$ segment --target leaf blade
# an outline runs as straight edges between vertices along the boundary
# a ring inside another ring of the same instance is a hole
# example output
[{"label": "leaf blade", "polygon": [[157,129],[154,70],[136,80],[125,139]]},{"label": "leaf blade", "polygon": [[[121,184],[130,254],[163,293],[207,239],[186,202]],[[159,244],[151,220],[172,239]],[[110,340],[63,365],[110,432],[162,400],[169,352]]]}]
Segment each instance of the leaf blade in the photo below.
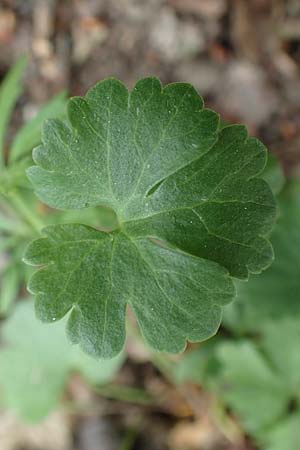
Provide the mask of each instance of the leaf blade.
[{"label": "leaf blade", "polygon": [[[37,294],[37,310],[40,317],[61,317],[73,307],[68,332],[74,342],[80,342],[86,352],[108,357],[119,351],[124,343],[124,322],[126,302],[134,309],[146,340],[156,349],[174,352],[183,350],[187,341],[206,339],[215,333],[220,323],[221,307],[235,296],[231,276],[245,278],[266,268],[273,260],[273,250],[267,238],[276,217],[275,200],[269,187],[260,177],[266,163],[266,148],[257,140],[249,136],[244,126],[231,126],[219,129],[219,115],[204,108],[203,101],[191,85],[176,83],[163,88],[156,78],[151,77],[140,81],[131,92],[118,80],[108,79],[99,83],[82,98],[71,98],[68,108],[68,121],[51,120],[45,124],[42,145],[34,151],[35,166],[29,168],[28,175],[40,199],[55,208],[78,209],[91,206],[108,206],[114,210],[118,219],[117,229],[105,236],[103,248],[93,247],[102,235],[95,229],[88,232],[96,236],[87,253],[86,243],[74,244],[83,229],[73,227],[74,234],[67,261],[63,261],[61,249],[45,248],[45,259],[35,260],[32,244],[27,253],[26,261],[37,266],[44,263],[48,265],[32,278],[30,289]],[[207,294],[203,278],[212,279],[213,273],[216,281],[216,291]],[[83,258],[83,265],[69,273],[68,261],[76,261],[76,255]],[[62,235],[62,228],[52,228],[47,243]],[[67,286],[56,302],[50,295],[60,292],[63,284]],[[155,323],[168,315],[171,319],[159,328]],[[180,265],[175,277],[171,271],[171,262]],[[114,320],[120,332],[114,342]],[[157,270],[163,266],[167,267],[164,275]],[[92,321],[97,316],[98,329]],[[72,282],[66,285],[68,273]],[[195,318],[191,312],[192,307],[196,311]],[[71,301],[77,294],[78,302]]]}]

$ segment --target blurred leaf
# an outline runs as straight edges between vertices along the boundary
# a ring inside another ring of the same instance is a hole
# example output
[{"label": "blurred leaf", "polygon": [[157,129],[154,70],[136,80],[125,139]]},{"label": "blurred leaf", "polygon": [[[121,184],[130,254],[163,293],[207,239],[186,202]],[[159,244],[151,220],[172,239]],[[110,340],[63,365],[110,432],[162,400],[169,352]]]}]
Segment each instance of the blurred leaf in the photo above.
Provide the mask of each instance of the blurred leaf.
[{"label": "blurred leaf", "polygon": [[0,175],[0,193],[4,195],[8,195],[9,193],[17,187],[21,187],[32,188],[26,176],[26,169],[30,166],[31,162],[31,158],[27,157],[19,161],[14,162],[14,164],[9,166],[2,169]]},{"label": "blurred leaf", "polygon": [[4,345],[0,353],[0,388],[1,395],[0,400],[3,407],[12,409],[25,420],[33,422],[40,420],[56,407],[62,395],[70,372],[76,371],[81,373],[87,380],[95,384],[108,382],[112,379],[120,367],[124,359],[124,354],[108,361],[96,361],[81,352],[77,346],[71,346],[66,338],[64,330],[64,321],[52,324],[50,327],[39,322],[34,315],[33,301],[27,301],[19,302],[12,317],[5,322],[2,331],[2,338]]},{"label": "blurred leaf", "polygon": [[215,351],[219,341],[218,337],[215,337],[201,345],[198,349],[189,351],[184,353],[180,361],[174,365],[174,378],[178,383],[193,382],[199,384],[204,384],[207,388],[213,380],[213,377],[217,374],[219,367],[219,363],[216,358]]},{"label": "blurred leaf", "polygon": [[[263,336],[256,342],[244,339],[239,341],[225,341],[219,336],[207,344],[203,344],[200,348],[186,353],[175,369],[175,379],[179,382],[194,382],[203,386],[209,391],[215,394],[216,398],[227,406],[241,423],[244,430],[255,438],[257,442],[266,445],[273,444],[273,429],[276,436],[279,429],[284,437],[285,427],[281,428],[282,420],[286,421],[288,430],[291,402],[295,403],[296,412],[299,411],[300,389],[300,333],[299,320],[287,319],[266,324]],[[283,447],[278,446],[278,450],[286,449]],[[285,448],[296,449],[298,446]],[[273,447],[267,448],[273,450]]]},{"label": "blurred leaf", "polygon": [[254,276],[247,282],[236,282],[238,295],[236,301],[224,309],[223,322],[227,327],[239,333],[256,332],[264,329],[265,322],[271,319],[277,319],[285,317],[298,317],[300,322],[300,278],[299,274],[300,258],[300,182],[295,180],[289,183],[278,197],[280,214],[279,220],[271,236],[271,241],[274,247],[275,255],[275,260],[272,266],[259,276]]},{"label": "blurred leaf", "polygon": [[0,112],[1,110],[0,119],[0,167],[4,165],[4,153],[3,155],[5,135],[7,130],[7,126],[11,116],[14,107],[16,102],[21,94],[22,88],[21,79],[26,67],[27,63],[27,58],[22,56],[18,61],[12,68],[7,75],[0,86]]},{"label": "blurred leaf", "polygon": [[8,217],[1,212],[0,213],[0,230],[10,234],[22,234],[24,230],[23,226],[19,221],[14,218],[12,218]]},{"label": "blurred leaf", "polygon": [[292,415],[288,418],[279,423],[276,427],[272,428],[268,433],[265,433],[265,437],[263,440],[265,443],[264,450],[295,450],[300,448],[300,414],[299,412]]},{"label": "blurred leaf", "polygon": [[5,269],[3,273],[0,274],[1,278],[0,295],[0,315],[6,315],[17,296],[18,292],[20,288],[19,277],[19,268],[17,264],[11,264]]},{"label": "blurred leaf", "polygon": [[262,343],[263,348],[273,366],[278,372],[284,381],[292,397],[298,395],[300,401],[300,318],[291,318],[268,323],[265,324]]},{"label": "blurred leaf", "polygon": [[7,246],[9,257],[9,261],[6,266],[1,275],[0,294],[0,315],[7,316],[10,312],[15,302],[17,301],[20,290],[25,287],[27,281],[32,272],[32,271],[29,272],[22,262],[22,258],[28,238],[21,236],[12,236],[12,245]]},{"label": "blurred leaf", "polygon": [[268,155],[268,159],[267,164],[262,174],[262,178],[269,184],[274,194],[275,195],[280,194],[279,193],[282,189],[285,183],[285,177],[281,166],[276,156],[272,154],[269,151]]},{"label": "blurred leaf", "polygon": [[5,251],[14,247],[18,244],[19,237],[17,236],[6,236],[0,235],[0,252],[5,252]]},{"label": "blurred leaf", "polygon": [[254,435],[259,436],[261,431],[274,423],[287,412],[287,408],[290,400],[289,393],[289,389],[284,379],[275,372],[264,357],[250,341],[242,341],[238,343],[225,342],[221,344],[217,352],[222,368],[220,372],[219,385],[219,394],[238,416],[241,420],[246,430]]},{"label": "blurred leaf", "polygon": [[10,162],[13,162],[29,153],[34,147],[40,143],[41,137],[41,130],[42,124],[46,119],[53,118],[60,118],[64,116],[67,96],[67,92],[65,91],[57,95],[40,110],[35,117],[26,124],[21,129],[17,134],[12,144],[12,145],[9,157]]}]

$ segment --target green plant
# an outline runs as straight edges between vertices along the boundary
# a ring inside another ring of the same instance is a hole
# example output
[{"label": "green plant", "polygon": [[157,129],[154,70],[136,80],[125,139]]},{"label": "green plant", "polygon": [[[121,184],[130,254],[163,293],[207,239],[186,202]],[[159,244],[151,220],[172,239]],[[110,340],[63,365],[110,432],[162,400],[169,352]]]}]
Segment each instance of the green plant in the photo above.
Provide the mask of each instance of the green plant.
[{"label": "green plant", "polygon": [[[0,118],[1,164],[0,175],[0,252],[5,255],[4,270],[1,275],[0,314],[7,317],[1,331],[0,372],[0,406],[15,410],[24,420],[39,421],[59,405],[70,375],[77,371],[97,392],[121,398],[141,396],[142,401],[150,401],[145,392],[132,392],[130,387],[109,384],[124,361],[125,315],[127,304],[133,309],[144,338],[153,349],[174,353],[184,349],[187,341],[203,341],[217,332],[224,309],[223,332],[195,350],[185,352],[177,363],[150,351],[149,358],[171,380],[182,383],[188,381],[204,386],[236,419],[264,450],[297,450],[300,442],[298,425],[300,414],[299,343],[299,233],[300,189],[298,180],[283,187],[285,177],[272,155],[266,167],[267,151],[258,140],[250,137],[242,125],[221,126],[217,113],[204,108],[202,100],[190,85],[178,83],[162,87],[156,78],[141,79],[130,94],[121,82],[111,79],[98,83],[85,97],[70,99],[65,116],[65,93],[61,94],[48,104],[36,118],[22,129],[11,143],[4,139],[14,105],[20,93],[20,79],[27,63],[22,58],[11,71],[0,88],[0,106],[3,114]],[[29,290],[36,295],[35,308],[38,318],[52,324],[47,326],[35,320],[32,299],[20,300],[13,305],[33,269],[20,263],[25,247],[31,239],[24,260],[38,269],[29,280]],[[65,325],[71,341],[93,356],[114,359],[96,361],[65,340]],[[41,139],[40,126],[46,117],[62,118],[45,122]],[[132,336],[138,335],[134,323],[128,323]],[[29,151],[42,141],[33,154],[34,167]],[[33,192],[33,187],[39,199],[51,207],[43,207]],[[278,195],[279,212],[276,207],[273,194]],[[274,245],[276,261],[266,270],[273,258]],[[270,234],[277,215],[278,223]],[[25,176],[26,169],[31,182]]]},{"label": "green plant", "polygon": [[46,118],[63,116],[66,99],[66,93],[59,94],[38,112],[36,116],[26,124],[16,133],[12,142],[7,140],[7,133],[14,107],[20,96],[22,91],[21,79],[27,65],[27,60],[24,56],[18,61],[5,78],[0,86],[0,108],[1,112],[0,119],[0,253],[6,257],[5,265],[1,274],[0,301],[0,315],[5,315],[9,310],[13,301],[16,297],[28,273],[21,261],[25,246],[28,241],[38,235],[39,230],[43,227],[43,221],[39,217],[37,209],[38,205],[26,176],[25,169],[32,164],[31,153],[32,147],[40,142],[41,133],[40,129],[42,123]]},{"label": "green plant", "polygon": [[65,335],[63,322],[55,324],[50,328],[35,320],[32,301],[27,299],[19,302],[13,314],[6,322],[2,330],[1,336],[4,346],[0,353],[0,381],[1,389],[0,406],[14,410],[23,420],[34,422],[41,420],[51,411],[59,406],[59,402],[65,389],[70,373],[77,372],[92,386],[96,386],[110,382],[120,367],[124,359],[124,354],[107,361],[96,361],[80,351],[77,347],[71,346]]},{"label": "green plant", "polygon": [[[1,159],[0,170],[0,319],[6,319],[0,322],[0,407],[10,409],[17,413],[23,420],[35,422],[43,419],[49,412],[58,407],[70,374],[78,371],[90,385],[99,389],[99,384],[105,383],[103,394],[137,397],[137,393],[128,393],[124,387],[107,385],[120,366],[124,358],[124,353],[107,362],[96,362],[68,344],[64,335],[64,323],[56,324],[50,328],[43,326],[34,318],[32,301],[28,299],[15,303],[23,289],[31,270],[21,262],[25,247],[31,239],[38,236],[41,230],[48,222],[77,221],[79,216],[74,212],[60,212],[42,208],[34,193],[24,171],[32,164],[31,151],[33,146],[39,143],[41,138],[41,123],[48,117],[63,117],[65,113],[66,93],[61,93],[43,107],[39,113],[16,133],[11,141],[7,139],[7,133],[14,107],[22,91],[21,79],[27,64],[26,58],[22,58],[13,67],[0,86],[0,104],[1,108],[0,125]],[[109,210],[103,208],[100,212],[86,207],[84,214],[80,213],[80,218],[85,224],[100,225],[106,230],[112,223],[112,217]]]},{"label": "green plant", "polygon": [[267,321],[274,319],[300,317],[300,282],[299,271],[300,261],[299,257],[300,243],[299,229],[300,225],[300,194],[299,181],[296,180],[288,183],[278,197],[279,209],[279,219],[271,237],[271,241],[274,247],[276,256],[275,260],[271,267],[259,277],[254,277],[249,284],[241,282],[237,284],[238,297],[236,302],[226,310],[224,319],[225,323],[232,331],[243,334],[247,332],[258,333]]},{"label": "green plant", "polygon": [[85,98],[73,98],[68,102],[68,121],[51,120],[44,123],[43,142],[33,153],[35,164],[27,172],[38,197],[53,208],[70,209],[104,206],[112,209],[116,216],[116,228],[107,233],[79,224],[55,225],[43,229],[44,237],[33,242],[26,251],[25,262],[42,268],[29,280],[29,291],[36,295],[36,313],[45,322],[57,321],[70,312],[67,327],[71,342],[80,344],[84,351],[98,357],[110,358],[120,352],[124,344],[126,303],[132,307],[146,341],[156,350],[171,352],[183,351],[187,341],[200,341],[212,336],[220,325],[222,307],[234,298],[235,292],[232,277],[247,279],[250,273],[259,273],[269,265],[273,257],[272,248],[267,238],[275,219],[276,209],[273,195],[267,184],[259,176],[266,163],[266,151],[261,142],[248,136],[245,126],[235,125],[220,129],[219,115],[205,108],[202,100],[191,85],[180,83],[170,84],[163,89],[157,78],[147,78],[138,82],[130,94],[122,83],[114,79],[104,80],[89,91]]},{"label": "green plant", "polygon": [[288,182],[278,197],[279,209],[279,219],[271,235],[271,241],[274,247],[276,258],[272,266],[259,277],[254,277],[247,283],[238,282],[238,293],[237,300],[225,309],[223,326],[232,333],[231,338],[219,336],[208,345],[186,354],[176,370],[176,379],[181,383],[187,380],[204,385],[220,401],[231,408],[232,412],[242,424],[243,428],[254,437],[260,448],[271,450],[291,450],[298,449],[300,444],[300,432],[299,428],[300,410],[300,359],[299,348],[300,344],[299,273],[299,254],[300,184],[298,180]]}]

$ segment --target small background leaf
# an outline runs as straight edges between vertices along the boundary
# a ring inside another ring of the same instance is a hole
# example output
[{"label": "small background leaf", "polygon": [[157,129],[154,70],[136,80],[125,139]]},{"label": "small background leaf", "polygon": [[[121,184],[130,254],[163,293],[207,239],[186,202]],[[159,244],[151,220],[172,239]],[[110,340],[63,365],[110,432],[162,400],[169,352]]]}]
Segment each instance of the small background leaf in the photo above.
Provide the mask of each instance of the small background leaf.
[{"label": "small background leaf", "polygon": [[263,179],[268,183],[272,190],[275,195],[279,194],[283,187],[285,183],[285,178],[282,167],[281,167],[276,156],[269,152],[268,155],[268,160],[265,168],[262,174]]},{"label": "small background leaf", "polygon": [[33,119],[26,123],[16,135],[11,147],[9,158],[10,163],[12,163],[18,159],[27,155],[34,147],[40,143],[41,137],[41,130],[42,124],[46,119],[63,117],[65,110],[67,96],[67,92],[65,91],[56,96],[43,107],[42,108]]},{"label": "small background leaf", "polygon": [[71,372],[80,372],[90,383],[99,384],[110,382],[120,367],[124,359],[123,353],[114,359],[107,361],[96,361],[84,354],[76,347],[72,347],[65,336],[64,327],[64,321],[46,327],[35,318],[32,301],[27,300],[18,303],[15,312],[5,323],[2,329],[2,348],[0,354],[0,403],[5,407],[13,410],[19,414],[24,420],[33,422],[41,420],[52,410],[57,407],[61,398],[69,376]]},{"label": "small background leaf", "polygon": [[300,278],[299,274],[300,260],[300,182],[296,180],[288,183],[278,198],[279,208],[279,218],[271,237],[276,257],[272,266],[259,276],[254,276],[248,283],[236,282],[238,295],[235,302],[224,309],[223,323],[232,330],[239,333],[256,332],[264,329],[265,323],[271,319],[278,319],[286,317],[300,317]]},{"label": "small background leaf", "polygon": [[300,442],[300,413],[298,412],[285,419],[275,427],[270,430],[270,431],[265,433],[264,438],[260,442],[264,443],[263,448],[265,450],[294,450],[299,448]]},{"label": "small background leaf", "polygon": [[221,364],[221,368],[219,374],[219,385],[221,388],[219,393],[227,403],[241,419],[247,431],[259,437],[261,431],[268,427],[278,420],[287,410],[290,401],[288,389],[283,379],[276,373],[263,356],[250,341],[242,341],[238,343],[221,343],[217,351],[217,355]]}]

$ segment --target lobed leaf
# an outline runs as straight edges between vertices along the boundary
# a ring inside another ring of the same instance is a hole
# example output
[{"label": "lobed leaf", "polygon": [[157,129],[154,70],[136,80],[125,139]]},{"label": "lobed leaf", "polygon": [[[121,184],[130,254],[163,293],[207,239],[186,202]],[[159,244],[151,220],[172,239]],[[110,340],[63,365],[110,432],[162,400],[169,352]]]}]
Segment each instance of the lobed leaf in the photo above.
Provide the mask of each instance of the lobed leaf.
[{"label": "lobed leaf", "polygon": [[184,83],[174,83],[163,88],[157,78],[147,78],[138,82],[130,94],[122,83],[114,79],[104,80],[89,91],[85,98],[72,98],[68,106],[68,121],[49,120],[44,126],[42,144],[33,154],[36,165],[27,171],[39,198],[53,208],[76,209],[94,206],[105,206],[113,209],[118,219],[118,227],[112,232],[106,233],[81,225],[49,226],[44,232],[44,237],[29,246],[24,260],[29,264],[44,267],[32,277],[29,288],[37,297],[36,310],[41,319],[47,321],[62,317],[72,309],[67,329],[73,342],[78,342],[88,353],[109,358],[121,350],[125,337],[125,312],[128,303],[134,311],[146,340],[153,348],[170,352],[183,350],[187,340],[196,341],[206,339],[215,333],[220,323],[222,306],[234,298],[234,288],[230,275],[245,279],[251,273],[258,273],[269,265],[273,257],[272,247],[267,239],[276,215],[274,198],[266,182],[258,177],[266,164],[266,149],[259,141],[248,136],[245,127],[236,125],[219,129],[219,116],[205,107],[202,100],[192,86]]},{"label": "lobed leaf", "polygon": [[294,318],[287,318],[266,322],[262,342],[262,347],[265,353],[266,353],[274,368],[281,376],[290,392],[291,397],[298,398],[300,399],[300,354],[299,350],[300,344],[300,336],[299,317]]},{"label": "lobed leaf", "polygon": [[219,377],[219,393],[227,404],[231,407],[241,420],[247,431],[259,437],[262,431],[277,422],[287,410],[290,401],[288,388],[278,373],[274,372],[272,367],[257,349],[254,344],[246,340],[235,343],[228,342],[220,344],[217,353],[221,366]]},{"label": "lobed leaf", "polygon": [[125,340],[125,311],[127,302],[133,308],[141,328],[142,332],[149,344],[161,351],[176,352],[183,350],[187,339],[193,341],[207,338],[214,334],[220,323],[221,317],[221,306],[231,300],[234,293],[234,288],[225,270],[215,263],[175,250],[158,246],[146,239],[138,239],[134,240],[122,233],[115,236],[81,225],[70,224],[45,228],[44,232],[47,237],[34,241],[27,251],[26,258],[31,264],[38,265],[51,264],[34,274],[29,283],[29,291],[36,295],[36,311],[39,318],[44,321],[51,321],[59,319],[72,309],[68,324],[69,335],[74,343],[80,342],[85,351],[99,357],[109,357],[120,352]]},{"label": "lobed leaf", "polygon": [[269,152],[268,155],[268,161],[266,166],[262,174],[262,178],[267,181],[272,190],[274,195],[278,195],[284,187],[285,183],[285,178],[283,170],[277,157],[273,154]]},{"label": "lobed leaf", "polygon": [[279,219],[271,236],[271,241],[274,247],[276,258],[271,267],[258,277],[253,277],[248,283],[238,282],[237,287],[238,296],[236,301],[225,309],[224,320],[225,325],[232,329],[242,333],[264,330],[266,321],[287,318],[300,317],[300,279],[299,275],[300,259],[300,237],[299,233],[300,223],[300,181],[289,182],[278,197],[279,209]]},{"label": "lobed leaf", "polygon": [[[299,320],[288,318],[267,322],[260,337],[256,336],[255,340],[245,339],[226,341],[219,338],[212,340],[209,344],[186,353],[175,370],[175,378],[179,382],[192,381],[200,384],[210,391],[229,408],[231,412],[242,425],[263,448],[270,449],[284,448],[284,437],[290,431],[293,444],[297,441],[296,437],[300,437],[299,430],[295,426],[295,417],[299,417],[299,391],[300,381],[299,370],[300,366],[299,349],[300,341]],[[278,444],[276,447],[276,437],[278,437]],[[294,448],[287,445],[286,448]]]}]

